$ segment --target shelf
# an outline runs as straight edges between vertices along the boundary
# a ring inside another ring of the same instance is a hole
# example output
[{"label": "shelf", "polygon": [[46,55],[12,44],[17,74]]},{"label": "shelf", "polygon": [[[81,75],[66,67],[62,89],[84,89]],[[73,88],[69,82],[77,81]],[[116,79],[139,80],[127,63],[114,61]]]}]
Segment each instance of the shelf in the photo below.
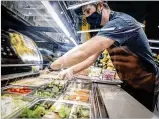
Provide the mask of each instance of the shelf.
[{"label": "shelf", "polygon": [[151,43],[158,43],[159,45],[159,40],[147,40]]},{"label": "shelf", "polygon": [[1,81],[12,79],[23,77],[28,76],[39,74],[39,72],[35,73],[31,72],[26,72],[28,73],[19,73],[6,75],[2,75],[1,77]]},{"label": "shelf", "polygon": [[149,47],[152,49],[159,50],[159,47]]},{"label": "shelf", "polygon": [[1,64],[1,67],[17,67],[30,66],[43,65],[41,64]]}]

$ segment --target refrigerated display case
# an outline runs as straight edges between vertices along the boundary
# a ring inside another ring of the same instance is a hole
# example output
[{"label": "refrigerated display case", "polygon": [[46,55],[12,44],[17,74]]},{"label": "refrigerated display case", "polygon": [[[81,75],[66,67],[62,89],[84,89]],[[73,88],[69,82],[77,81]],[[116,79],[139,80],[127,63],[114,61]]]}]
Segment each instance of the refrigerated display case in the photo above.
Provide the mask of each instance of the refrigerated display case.
[{"label": "refrigerated display case", "polygon": [[[1,98],[2,102],[1,109],[1,114],[3,119],[10,118],[111,118],[126,117],[124,118],[132,117],[143,118],[150,117],[156,117],[142,105],[120,88],[121,80],[104,80],[102,74],[104,71],[103,69],[95,67],[91,67],[85,74],[85,76],[81,75],[78,75],[73,78],[73,80],[63,80],[58,77],[58,72],[47,72],[43,71],[35,72],[32,71],[33,67],[40,66],[33,62],[29,63],[25,63],[25,60],[29,60],[31,58],[19,58],[24,53],[17,55],[15,51],[19,51],[18,47],[14,46],[16,47],[13,51],[9,51],[14,55],[10,55],[7,47],[2,47],[1,51],[2,55],[6,55],[4,52],[5,49],[8,55],[8,60],[3,60],[6,58],[2,57],[2,67],[7,69],[11,74],[3,75],[1,81],[3,88],[1,88],[2,93]],[[26,45],[32,46],[34,44],[33,41],[37,44],[37,48],[39,42],[44,43],[46,42],[54,45],[52,46],[58,48],[48,49],[54,52],[60,51],[57,46],[66,50],[70,49],[76,44],[71,39],[78,36],[73,26],[76,18],[73,18],[73,12],[71,11],[67,13],[66,10],[74,4],[81,3],[81,1],[76,2],[66,2],[62,1],[50,2],[50,5],[55,6],[56,10],[61,9],[57,13],[66,17],[65,23],[68,22],[67,27],[72,33],[68,33],[73,36],[70,38],[67,35],[59,26],[53,18],[44,4],[40,1],[2,1],[2,7],[4,19],[2,19],[3,24],[2,27],[5,32],[9,33],[11,32],[11,36],[16,37],[23,37],[25,40],[27,37]],[[40,54],[38,50],[33,48],[35,50],[27,50],[28,55],[30,51],[36,52],[34,56],[38,59],[34,61],[39,61],[41,66]],[[4,39],[9,39],[9,35],[3,34]],[[130,114],[132,110],[135,114],[131,115]],[[131,106],[131,103],[135,104],[135,107]],[[123,106],[125,107],[126,115],[124,111]],[[48,43],[45,47],[47,49],[48,47]],[[20,72],[11,72],[14,70]],[[116,84],[114,85],[105,85],[107,84]],[[136,112],[138,114],[139,115],[135,116]],[[9,62],[7,65],[5,61]],[[128,103],[130,99],[132,102]],[[62,50],[61,52],[58,54],[62,54]],[[140,116],[139,111],[142,115]],[[9,31],[10,28],[12,31]]]}]

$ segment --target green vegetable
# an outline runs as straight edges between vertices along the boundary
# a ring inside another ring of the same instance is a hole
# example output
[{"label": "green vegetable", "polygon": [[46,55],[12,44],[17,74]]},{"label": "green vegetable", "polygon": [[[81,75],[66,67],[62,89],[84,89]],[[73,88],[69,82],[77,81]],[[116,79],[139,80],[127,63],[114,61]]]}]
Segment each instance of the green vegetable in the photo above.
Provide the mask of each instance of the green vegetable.
[{"label": "green vegetable", "polygon": [[50,107],[52,108],[48,109],[53,112],[57,109],[56,108],[54,105]]},{"label": "green vegetable", "polygon": [[73,112],[72,118],[89,118],[90,115],[88,114],[90,113],[89,109],[86,109],[82,106],[77,106],[75,112]]},{"label": "green vegetable", "polygon": [[24,108],[24,110],[22,114],[19,116],[22,118],[40,118],[44,116],[48,111],[45,107],[48,107],[48,105],[39,105],[37,106],[36,104],[34,108],[33,106],[33,109]]}]

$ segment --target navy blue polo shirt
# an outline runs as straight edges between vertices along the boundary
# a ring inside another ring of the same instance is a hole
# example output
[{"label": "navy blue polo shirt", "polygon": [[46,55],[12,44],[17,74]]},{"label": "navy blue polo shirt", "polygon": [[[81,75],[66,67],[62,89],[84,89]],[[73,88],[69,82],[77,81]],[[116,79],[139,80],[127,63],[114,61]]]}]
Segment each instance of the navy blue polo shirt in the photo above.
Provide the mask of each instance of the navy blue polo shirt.
[{"label": "navy blue polo shirt", "polygon": [[127,46],[131,52],[135,53],[140,59],[140,60],[142,64],[145,68],[145,70],[149,72],[154,73],[154,75],[158,76],[159,70],[157,66],[154,61],[153,57],[152,56],[152,52],[149,45],[148,40],[140,24],[132,17],[124,13],[119,12],[111,11],[109,20],[101,30],[102,31],[99,31],[97,35],[106,37],[111,39],[115,41],[114,45],[115,44],[118,44],[118,47],[123,46]]}]

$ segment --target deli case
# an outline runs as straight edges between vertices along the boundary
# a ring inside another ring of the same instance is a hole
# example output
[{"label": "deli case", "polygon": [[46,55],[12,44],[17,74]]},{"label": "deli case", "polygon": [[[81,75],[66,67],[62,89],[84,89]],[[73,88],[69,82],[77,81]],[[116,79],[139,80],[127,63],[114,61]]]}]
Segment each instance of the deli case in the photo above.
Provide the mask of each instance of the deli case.
[{"label": "deli case", "polygon": [[[1,115],[2,119],[17,118],[87,118],[158,118],[121,88],[120,89],[121,80],[115,76],[115,71],[102,70],[101,68],[91,67],[84,73],[78,74],[72,79],[63,80],[58,77],[58,71],[50,72],[45,72],[42,67],[44,65],[42,56],[38,49],[37,42],[45,43],[45,41],[53,43],[53,47],[59,47],[61,48],[59,44],[66,44],[63,42],[68,42],[66,36],[61,31],[61,30],[55,22],[49,15],[41,1],[2,1],[2,22],[1,55],[2,53],[1,66],[2,71],[1,80]],[[65,5],[65,2],[56,2],[52,4]],[[57,42],[57,38],[59,41],[61,34],[65,41],[62,40]],[[53,29],[49,27],[51,23]],[[64,10],[60,15],[65,13]],[[52,50],[59,50],[58,48]],[[47,43],[46,47],[48,47]]]}]

